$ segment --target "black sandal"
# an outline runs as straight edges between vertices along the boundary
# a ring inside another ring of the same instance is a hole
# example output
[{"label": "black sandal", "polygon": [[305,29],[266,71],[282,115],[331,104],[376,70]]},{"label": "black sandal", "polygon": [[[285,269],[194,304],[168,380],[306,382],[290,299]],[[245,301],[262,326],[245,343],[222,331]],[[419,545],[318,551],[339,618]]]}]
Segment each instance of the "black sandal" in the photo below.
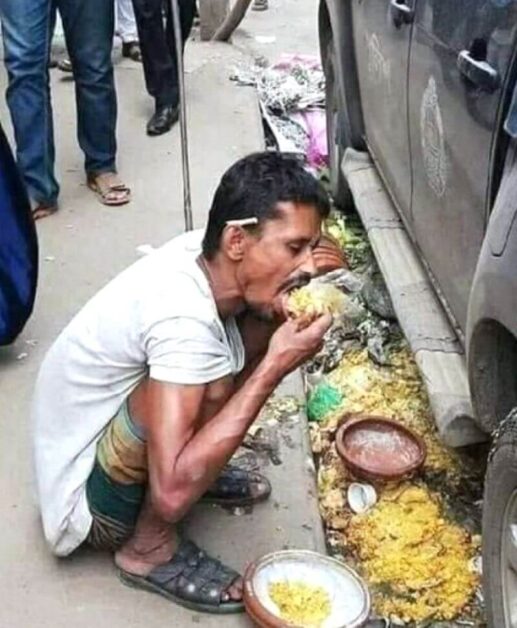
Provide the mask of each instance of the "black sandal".
[{"label": "black sandal", "polygon": [[[200,501],[203,503],[209,503],[224,506],[232,507],[247,506],[262,502],[268,499],[271,493],[271,485],[269,481],[266,477],[259,473],[247,471],[232,465],[227,465],[223,470],[213,485],[203,496]],[[252,494],[252,485],[254,485],[256,490]]]},{"label": "black sandal", "polygon": [[171,601],[191,610],[216,614],[240,613],[244,611],[244,603],[240,601],[222,601],[222,596],[240,575],[231,568],[225,566],[219,561],[210,557],[196,546],[192,541],[182,540],[178,549],[170,561],[153,569],[147,576],[138,576],[119,569],[119,575],[122,582],[129,586],[142,589],[159,594]]}]

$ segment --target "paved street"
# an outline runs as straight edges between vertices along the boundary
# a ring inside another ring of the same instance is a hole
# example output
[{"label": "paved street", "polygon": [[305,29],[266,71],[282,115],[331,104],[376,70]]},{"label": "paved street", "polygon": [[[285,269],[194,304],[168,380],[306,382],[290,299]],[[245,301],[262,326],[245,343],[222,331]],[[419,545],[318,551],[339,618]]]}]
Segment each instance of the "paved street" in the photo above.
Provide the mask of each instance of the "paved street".
[{"label": "paved street", "polygon": [[[119,111],[119,171],[133,191],[133,202],[124,208],[104,208],[85,187],[81,153],[76,143],[73,81],[52,70],[52,91],[59,177],[62,184],[61,209],[57,215],[38,223],[41,262],[39,291],[34,315],[16,344],[0,351],[0,387],[1,411],[0,466],[3,532],[0,541],[2,603],[0,609],[1,628],[89,628],[93,626],[114,628],[184,626],[199,623],[211,626],[247,626],[244,617],[223,618],[194,615],[155,596],[130,590],[119,583],[109,557],[84,552],[69,560],[55,560],[49,555],[41,537],[31,478],[29,409],[33,383],[41,359],[54,338],[86,300],[119,271],[137,258],[137,246],[144,244],[159,245],[183,230],[179,129],[156,139],[145,136],[145,123],[151,112],[152,101],[145,95],[141,67],[121,58],[116,50]],[[186,62],[195,225],[203,226],[213,189],[224,169],[240,156],[262,147],[262,128],[254,91],[231,83],[228,79],[232,66],[250,52],[274,57],[283,50],[296,51],[296,40],[303,43],[302,52],[315,51],[316,34],[315,4],[307,0],[272,0],[272,9],[264,14],[251,14],[236,40],[237,46],[189,43]],[[286,546],[322,548],[322,537],[300,423],[289,432],[296,447],[282,446],[283,465],[265,470],[274,482],[274,500],[249,515],[235,517],[216,509],[200,509],[194,513],[189,530],[195,540],[240,570],[247,561],[268,551]],[[291,13],[296,5],[296,17],[307,31],[307,38],[292,29]],[[261,46],[253,39],[257,34],[276,35],[276,43]],[[0,118],[9,131],[7,110],[0,98]],[[287,394],[300,393],[297,378],[288,383]],[[6,80],[2,66],[0,84],[3,92]]]}]

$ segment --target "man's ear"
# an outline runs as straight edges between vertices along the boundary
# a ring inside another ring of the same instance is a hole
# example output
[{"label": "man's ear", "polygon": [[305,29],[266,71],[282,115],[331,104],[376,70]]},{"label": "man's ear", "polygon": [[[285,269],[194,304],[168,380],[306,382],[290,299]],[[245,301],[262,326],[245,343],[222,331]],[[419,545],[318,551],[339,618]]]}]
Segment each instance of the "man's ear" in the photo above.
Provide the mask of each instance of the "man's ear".
[{"label": "man's ear", "polygon": [[233,225],[227,225],[224,229],[221,241],[221,248],[229,259],[235,262],[241,261],[244,255],[248,236],[245,231],[241,226]]}]

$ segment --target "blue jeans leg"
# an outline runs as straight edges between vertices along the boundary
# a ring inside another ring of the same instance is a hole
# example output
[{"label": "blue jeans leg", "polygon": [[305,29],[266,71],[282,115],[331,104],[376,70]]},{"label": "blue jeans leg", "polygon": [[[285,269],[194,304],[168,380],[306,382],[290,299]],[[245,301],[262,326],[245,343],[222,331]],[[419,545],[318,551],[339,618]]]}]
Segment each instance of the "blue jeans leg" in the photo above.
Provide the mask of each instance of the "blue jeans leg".
[{"label": "blue jeans leg", "polygon": [[114,0],[56,0],[62,20],[67,47],[73,67],[75,82],[78,121],[78,141],[85,155],[85,168],[88,173],[97,173],[115,171],[117,105],[112,61],[111,56],[114,32]]},{"label": "blue jeans leg", "polygon": [[51,205],[56,204],[59,187],[54,175],[54,165],[55,157],[48,68],[48,64],[53,18],[52,0],[0,0],[0,18],[2,25],[5,63],[8,74],[8,85],[6,96],[15,133],[17,160],[30,196],[33,202]]}]

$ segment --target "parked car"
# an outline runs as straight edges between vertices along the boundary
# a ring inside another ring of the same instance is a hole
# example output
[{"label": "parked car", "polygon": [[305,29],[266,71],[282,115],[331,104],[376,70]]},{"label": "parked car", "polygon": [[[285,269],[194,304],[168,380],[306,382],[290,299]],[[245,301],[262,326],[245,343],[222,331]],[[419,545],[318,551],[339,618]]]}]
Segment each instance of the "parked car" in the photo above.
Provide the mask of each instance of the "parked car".
[{"label": "parked car", "polygon": [[332,193],[345,211],[354,203],[365,224],[403,327],[427,381],[440,432],[449,444],[460,446],[481,438],[474,425],[488,437],[495,429],[485,486],[483,522],[483,574],[489,624],[494,628],[517,627],[517,89],[517,0],[320,0],[319,29],[322,61],[327,81],[327,114]]},{"label": "parked car", "polygon": [[26,192],[14,160],[7,140],[0,125],[0,345],[7,345],[14,341],[23,328],[32,311],[35,297],[38,272],[38,252],[36,232]]}]

